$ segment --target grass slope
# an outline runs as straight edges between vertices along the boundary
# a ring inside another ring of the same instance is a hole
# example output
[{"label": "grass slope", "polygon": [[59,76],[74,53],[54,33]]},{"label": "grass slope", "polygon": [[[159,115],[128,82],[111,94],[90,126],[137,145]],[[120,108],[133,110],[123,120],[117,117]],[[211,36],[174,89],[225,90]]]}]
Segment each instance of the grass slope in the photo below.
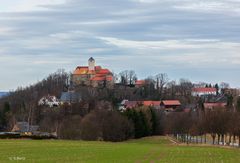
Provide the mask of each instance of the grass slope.
[{"label": "grass slope", "polygon": [[240,149],[232,149],[213,147],[185,146],[174,145],[165,137],[151,137],[142,139],[128,141],[121,143],[99,142],[77,141],[48,140],[0,140],[0,162],[14,162],[13,160],[18,160],[16,162],[63,162],[101,162],[108,163],[120,162],[124,163],[131,162],[202,162],[230,162],[237,163],[240,159]]}]

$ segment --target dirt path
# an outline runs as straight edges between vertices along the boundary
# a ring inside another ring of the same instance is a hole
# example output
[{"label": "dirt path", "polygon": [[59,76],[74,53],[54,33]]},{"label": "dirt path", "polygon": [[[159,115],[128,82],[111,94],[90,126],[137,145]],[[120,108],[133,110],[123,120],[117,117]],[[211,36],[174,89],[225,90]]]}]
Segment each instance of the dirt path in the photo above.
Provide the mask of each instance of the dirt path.
[{"label": "dirt path", "polygon": [[164,156],[163,154],[159,153],[159,152],[155,146],[154,148],[152,148],[149,152],[145,154],[141,160],[137,160],[136,163],[148,162],[152,163],[159,162]]},{"label": "dirt path", "polygon": [[[165,157],[165,154],[164,153],[160,153],[159,150],[160,147],[153,146],[149,151],[150,152],[148,152],[143,156],[141,160],[137,160],[136,163],[148,162],[152,163],[159,162]],[[173,145],[174,144],[178,144],[179,143],[175,141],[169,137],[165,137],[165,139],[171,141]]]},{"label": "dirt path", "polygon": [[171,143],[175,145],[179,145],[180,143],[174,139],[168,136],[167,137],[167,138]]}]

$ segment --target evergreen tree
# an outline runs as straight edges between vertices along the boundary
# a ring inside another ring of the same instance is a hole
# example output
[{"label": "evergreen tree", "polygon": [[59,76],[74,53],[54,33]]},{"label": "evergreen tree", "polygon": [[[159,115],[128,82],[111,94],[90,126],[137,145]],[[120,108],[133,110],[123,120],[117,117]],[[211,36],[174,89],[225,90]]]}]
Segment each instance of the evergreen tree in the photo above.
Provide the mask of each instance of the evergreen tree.
[{"label": "evergreen tree", "polygon": [[139,116],[142,123],[142,129],[141,127],[142,133],[143,135],[141,136],[149,136],[151,133],[151,129],[147,122],[146,116],[145,115],[143,111],[142,110],[139,112]]},{"label": "evergreen tree", "polygon": [[133,110],[133,119],[135,130],[135,138],[140,138],[144,136],[144,126],[141,115],[135,110]]},{"label": "evergreen tree", "polygon": [[228,107],[232,107],[233,105],[233,96],[231,95],[227,95],[227,105]]},{"label": "evergreen tree", "polygon": [[217,91],[217,96],[219,93],[219,87],[217,83],[216,83],[214,87],[215,87]]},{"label": "evergreen tree", "polygon": [[[154,112],[150,112],[151,117],[151,122],[149,125],[149,120],[147,118],[146,113],[142,110],[130,109],[132,110],[128,110],[123,114],[128,117],[128,119],[132,121],[134,125],[135,137],[136,138],[140,138],[142,137],[151,135],[153,131],[153,128],[156,129],[156,116]],[[154,128],[153,126],[154,124]]]},{"label": "evergreen tree", "polygon": [[157,133],[156,129],[157,131],[157,117],[155,112],[153,108],[150,108],[151,113],[151,117],[152,129],[151,134],[155,135]]},{"label": "evergreen tree", "polygon": [[8,121],[7,117],[10,111],[10,106],[9,102],[5,102],[4,105],[3,109],[0,113],[0,128],[4,129],[5,128],[7,127],[7,119]]}]

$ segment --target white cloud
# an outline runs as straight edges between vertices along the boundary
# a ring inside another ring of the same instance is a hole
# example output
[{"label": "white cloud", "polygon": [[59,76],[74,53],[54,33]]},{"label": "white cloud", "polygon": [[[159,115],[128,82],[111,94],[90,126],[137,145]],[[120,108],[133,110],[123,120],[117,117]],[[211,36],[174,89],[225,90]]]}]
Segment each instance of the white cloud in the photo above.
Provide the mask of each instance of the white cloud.
[{"label": "white cloud", "polygon": [[135,1],[143,3],[154,3],[158,1],[159,0],[133,0]]},{"label": "white cloud", "polygon": [[58,64],[65,65],[63,64],[68,64],[72,63],[69,61],[55,60],[46,60],[48,59],[44,60],[33,61],[33,64],[37,64],[41,65],[44,64],[48,64],[52,65],[54,64]]},{"label": "white cloud", "polygon": [[146,49],[172,50],[183,49],[229,49],[233,48],[238,49],[240,50],[240,43],[230,42],[223,42],[219,40],[199,39],[192,39],[174,40],[154,41],[137,41],[120,39],[116,38],[104,37],[99,37],[99,39],[103,40],[108,44],[117,46],[121,48],[127,48]]},{"label": "white cloud", "polygon": [[6,27],[0,27],[0,36],[7,35],[11,35],[11,34],[14,30],[14,28]]},{"label": "white cloud", "polygon": [[16,0],[9,0],[6,2],[1,3],[0,12],[18,12],[27,11],[40,10],[47,9],[43,6],[46,5],[52,5],[61,4],[67,1],[65,0]]},{"label": "white cloud", "polygon": [[236,17],[236,13],[239,17],[240,13],[240,1],[238,0],[218,0],[220,1],[212,0],[200,0],[202,1],[195,2],[191,1],[183,2],[182,4],[178,4],[173,6],[175,9],[186,10],[194,12],[206,12],[213,13],[228,14],[235,15]]}]

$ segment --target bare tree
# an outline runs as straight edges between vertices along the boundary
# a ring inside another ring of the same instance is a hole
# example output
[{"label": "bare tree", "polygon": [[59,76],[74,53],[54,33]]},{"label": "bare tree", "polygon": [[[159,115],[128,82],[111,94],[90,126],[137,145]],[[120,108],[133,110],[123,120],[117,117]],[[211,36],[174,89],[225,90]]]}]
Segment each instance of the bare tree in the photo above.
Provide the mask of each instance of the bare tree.
[{"label": "bare tree", "polygon": [[158,93],[159,91],[160,99],[162,98],[163,90],[164,87],[167,83],[169,79],[167,74],[165,73],[159,73],[161,74],[157,74],[155,77],[156,81],[156,86]]},{"label": "bare tree", "polygon": [[137,79],[137,75],[136,75],[135,71],[131,70],[129,72],[129,85],[134,85]]},{"label": "bare tree", "polygon": [[226,89],[230,88],[230,84],[225,82],[221,82],[220,85],[221,93],[224,94]]},{"label": "bare tree", "polygon": [[135,72],[136,71],[130,70],[126,70],[119,73],[120,80],[120,83],[124,85],[134,85],[136,80],[137,80],[137,76]]},{"label": "bare tree", "polygon": [[128,85],[129,76],[129,72],[130,71],[126,70],[124,71],[123,71],[119,73],[120,83],[123,85]]},{"label": "bare tree", "polygon": [[177,86],[176,81],[170,81],[169,83],[168,81],[167,88],[167,92],[171,99],[175,99],[176,93],[176,84]]}]

